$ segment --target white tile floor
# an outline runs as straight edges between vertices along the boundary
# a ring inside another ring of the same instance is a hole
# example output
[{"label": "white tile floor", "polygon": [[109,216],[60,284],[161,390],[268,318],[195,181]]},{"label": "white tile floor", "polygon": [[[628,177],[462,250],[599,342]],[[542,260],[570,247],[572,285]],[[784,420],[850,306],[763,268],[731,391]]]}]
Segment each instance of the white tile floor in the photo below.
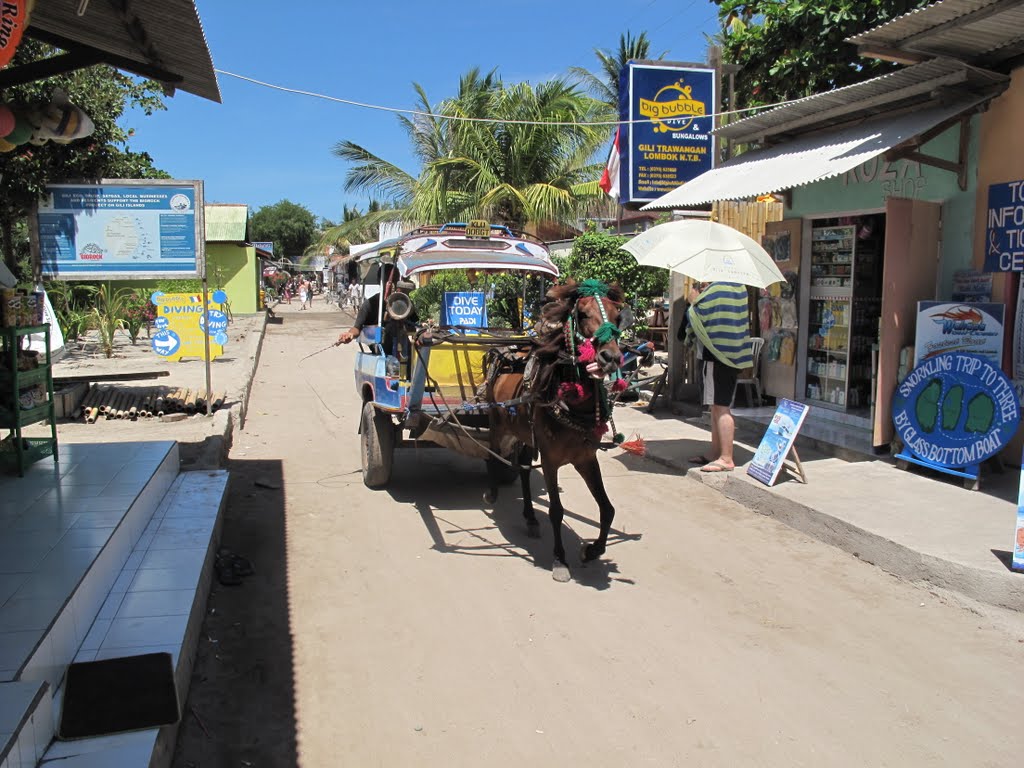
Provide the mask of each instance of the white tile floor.
[{"label": "white tile floor", "polygon": [[[201,621],[206,589],[201,582],[227,481],[226,472],[177,474],[177,449],[172,442],[62,447],[60,465],[41,463],[31,467],[24,478],[0,478],[0,681],[14,679],[20,672],[59,682],[67,663],[162,651],[171,652],[178,673],[189,674],[191,648],[183,658],[183,643],[194,645],[195,621]],[[148,765],[160,732],[156,730],[51,745],[43,757],[58,712],[34,715],[31,725],[44,744],[26,738],[25,730],[8,744],[12,729],[3,719],[24,718],[24,709],[0,696],[0,749],[8,747],[0,768],[54,762],[64,768],[119,765]],[[164,484],[150,481],[158,467],[161,477],[173,471]],[[100,592],[94,572],[109,573]],[[59,688],[52,706],[59,708]],[[0,683],[0,688],[24,683]]]}]

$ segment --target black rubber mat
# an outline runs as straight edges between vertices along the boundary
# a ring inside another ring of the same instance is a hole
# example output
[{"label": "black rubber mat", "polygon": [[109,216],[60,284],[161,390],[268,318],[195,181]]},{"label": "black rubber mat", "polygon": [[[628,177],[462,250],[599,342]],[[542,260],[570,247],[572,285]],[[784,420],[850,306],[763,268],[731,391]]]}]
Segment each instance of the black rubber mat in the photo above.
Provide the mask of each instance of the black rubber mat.
[{"label": "black rubber mat", "polygon": [[179,718],[179,707],[170,652],[149,654],[70,664],[68,668],[64,686],[64,700],[58,739],[77,739],[113,733],[150,728],[177,722]]}]

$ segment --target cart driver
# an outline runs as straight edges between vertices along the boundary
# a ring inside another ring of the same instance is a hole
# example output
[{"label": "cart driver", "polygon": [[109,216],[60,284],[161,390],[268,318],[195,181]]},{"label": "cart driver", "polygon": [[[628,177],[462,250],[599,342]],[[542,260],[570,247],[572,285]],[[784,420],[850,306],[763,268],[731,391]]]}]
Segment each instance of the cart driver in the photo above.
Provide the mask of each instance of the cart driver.
[{"label": "cart driver", "polygon": [[[381,269],[381,282],[383,289],[363,301],[357,313],[351,328],[341,333],[336,344],[347,344],[356,339],[365,327],[377,325],[381,296],[386,294],[396,278],[395,266],[391,264],[382,264]],[[419,321],[414,308],[412,312],[405,322],[414,324]]]}]

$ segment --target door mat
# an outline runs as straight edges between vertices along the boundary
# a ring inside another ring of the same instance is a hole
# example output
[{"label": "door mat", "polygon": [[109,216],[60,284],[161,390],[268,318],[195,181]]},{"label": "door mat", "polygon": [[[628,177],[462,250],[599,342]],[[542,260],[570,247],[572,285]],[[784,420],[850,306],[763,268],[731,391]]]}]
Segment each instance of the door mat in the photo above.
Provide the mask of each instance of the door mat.
[{"label": "door mat", "polygon": [[64,699],[58,738],[66,740],[85,738],[176,723],[179,718],[179,707],[174,678],[171,654],[165,652],[70,664],[68,668],[64,686]]}]

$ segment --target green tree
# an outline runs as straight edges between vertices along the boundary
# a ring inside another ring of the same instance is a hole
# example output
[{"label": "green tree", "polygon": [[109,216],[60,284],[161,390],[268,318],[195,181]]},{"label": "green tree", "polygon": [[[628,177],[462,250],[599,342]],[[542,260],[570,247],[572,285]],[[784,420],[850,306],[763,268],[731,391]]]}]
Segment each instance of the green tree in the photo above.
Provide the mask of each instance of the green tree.
[{"label": "green tree", "polygon": [[298,261],[304,256],[318,234],[317,220],[314,214],[304,206],[285,199],[277,203],[259,208],[250,219],[251,234],[253,239],[259,241],[270,241],[274,243],[274,253],[277,258],[286,258]]},{"label": "green tree", "polygon": [[[573,221],[598,194],[599,164],[592,162],[607,132],[586,124],[607,116],[607,106],[581,92],[566,80],[557,78],[532,86],[527,83],[504,85],[493,71],[485,75],[474,69],[462,77],[457,96],[432,107],[423,89],[415,84],[420,110],[438,115],[401,119],[421,166],[416,176],[346,140],[335,146],[334,155],[353,164],[346,176],[346,189],[379,193],[392,203],[395,209],[374,215],[376,221],[391,218],[426,224],[482,218],[521,229],[530,224]],[[467,118],[487,118],[488,123]]]},{"label": "green tree", "polygon": [[665,295],[668,288],[668,271],[664,269],[639,265],[633,256],[620,248],[629,238],[591,231],[577,237],[568,256],[556,260],[563,278],[570,278],[580,281],[587,279],[597,279],[607,283],[618,283],[624,292],[626,300],[633,308],[638,319],[642,319],[651,305],[651,298]]},{"label": "green tree", "polygon": [[[149,154],[130,151],[127,141],[135,131],[118,123],[127,108],[136,107],[147,115],[164,108],[161,85],[127,76],[106,65],[96,66],[5,89],[4,102],[25,113],[37,112],[48,105],[55,91],[62,90],[73,104],[83,109],[93,122],[95,129],[91,136],[65,145],[50,141],[40,147],[27,143],[0,157],[0,243],[7,265],[25,279],[28,257],[27,217],[46,185],[76,179],[123,178],[168,178],[167,174],[155,168]],[[55,55],[56,49],[27,38],[20,45],[12,66],[19,66]]]},{"label": "green tree", "polygon": [[846,38],[925,5],[932,0],[713,0],[718,7],[722,31],[715,39],[723,48],[723,61],[743,67],[736,77],[736,105],[727,104],[726,108],[740,108],[795,99],[849,85],[892,71],[895,64],[858,56],[853,46],[843,42]]},{"label": "green tree", "polygon": [[[635,37],[628,31],[620,35],[618,48],[615,52],[607,49],[593,49],[599,63],[599,68],[596,73],[581,67],[573,67],[569,69],[591,93],[595,98],[609,106],[613,114],[617,114],[619,107],[619,84],[621,71],[629,60],[648,60],[652,58],[650,54],[650,42],[643,30]],[[663,51],[655,60],[661,60],[666,55]]]}]

